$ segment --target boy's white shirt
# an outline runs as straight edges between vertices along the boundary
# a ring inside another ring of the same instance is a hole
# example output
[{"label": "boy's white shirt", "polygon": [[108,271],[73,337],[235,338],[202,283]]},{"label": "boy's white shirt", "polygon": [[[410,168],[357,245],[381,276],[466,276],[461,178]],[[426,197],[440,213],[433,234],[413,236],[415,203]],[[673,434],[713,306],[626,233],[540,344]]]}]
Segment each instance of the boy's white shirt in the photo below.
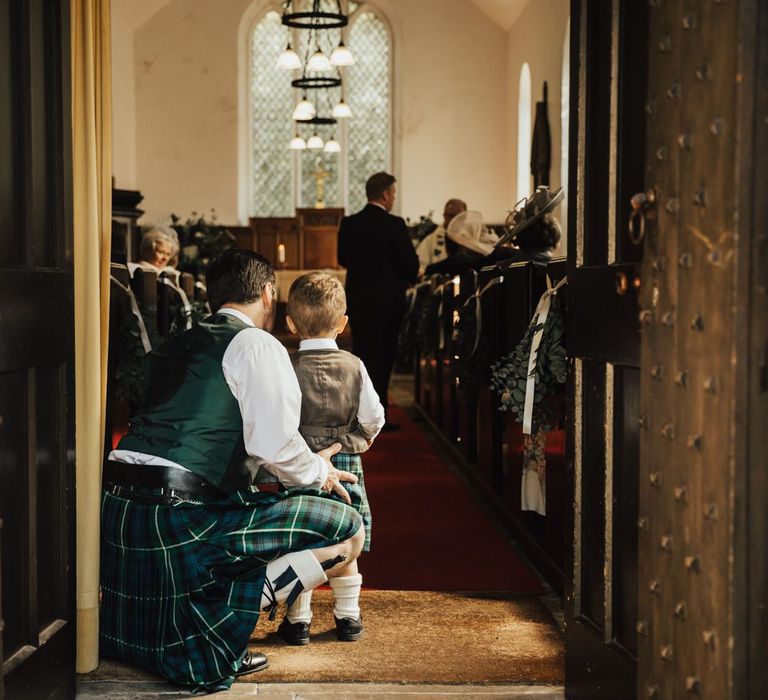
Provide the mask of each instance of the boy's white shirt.
[{"label": "boy's white shirt", "polygon": [[[375,390],[364,364],[361,359],[359,362],[361,383],[357,417],[359,423],[371,442],[378,435],[385,422],[385,411]],[[299,346],[299,351],[309,350],[338,349],[336,341],[330,338],[313,338],[301,340]]]}]

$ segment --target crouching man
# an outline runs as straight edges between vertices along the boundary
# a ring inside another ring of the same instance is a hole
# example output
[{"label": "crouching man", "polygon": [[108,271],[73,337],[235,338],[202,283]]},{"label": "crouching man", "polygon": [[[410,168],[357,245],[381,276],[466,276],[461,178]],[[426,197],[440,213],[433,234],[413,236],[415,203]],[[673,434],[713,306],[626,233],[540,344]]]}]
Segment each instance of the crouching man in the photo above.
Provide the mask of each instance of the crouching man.
[{"label": "crouching man", "polygon": [[[207,287],[213,315],[149,355],[146,397],[127,434],[110,455],[104,469],[102,511],[100,652],[163,676],[176,684],[210,692],[229,688],[235,677],[266,668],[266,656],[246,649],[261,610],[273,616],[279,601],[291,604],[302,591],[312,589],[348,566],[360,553],[365,535],[358,512],[330,495],[350,501],[340,481],[357,482],[355,475],[335,469],[329,461],[340,445],[313,454],[298,432],[301,402],[300,390],[286,349],[270,334],[276,309],[275,274],[269,261],[251,251],[229,250],[211,264],[207,272]],[[278,494],[251,490],[249,465],[263,462],[288,490]]]}]

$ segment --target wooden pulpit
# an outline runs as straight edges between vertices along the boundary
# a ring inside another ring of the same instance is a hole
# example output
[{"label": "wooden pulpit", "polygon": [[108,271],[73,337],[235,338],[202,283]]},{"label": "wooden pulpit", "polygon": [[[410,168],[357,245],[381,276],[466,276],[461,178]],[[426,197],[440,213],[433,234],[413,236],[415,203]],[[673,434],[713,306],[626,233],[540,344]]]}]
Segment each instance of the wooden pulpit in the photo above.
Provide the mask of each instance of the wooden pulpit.
[{"label": "wooden pulpit", "polygon": [[[343,208],[305,208],[296,210],[296,217],[253,217],[249,221],[253,233],[252,240],[253,249],[272,261],[277,269],[296,270],[335,269],[339,267],[336,255],[338,228],[344,213]],[[242,245],[243,241],[238,236],[238,244]]]}]

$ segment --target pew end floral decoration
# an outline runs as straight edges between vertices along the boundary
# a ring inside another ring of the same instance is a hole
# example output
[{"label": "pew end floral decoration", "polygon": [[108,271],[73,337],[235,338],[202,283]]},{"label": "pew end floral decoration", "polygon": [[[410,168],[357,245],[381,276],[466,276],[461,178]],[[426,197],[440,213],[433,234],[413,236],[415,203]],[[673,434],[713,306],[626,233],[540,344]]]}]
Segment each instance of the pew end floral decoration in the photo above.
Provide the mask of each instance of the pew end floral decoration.
[{"label": "pew end floral decoration", "polygon": [[[526,389],[529,377],[533,376],[535,380],[533,394],[532,433],[551,430],[557,415],[549,404],[552,398],[561,393],[567,374],[567,357],[565,345],[565,330],[564,305],[560,294],[555,294],[552,298],[551,307],[544,324],[535,322],[528,326],[523,337],[511,353],[504,356],[491,366],[491,386],[500,396],[500,411],[510,411],[517,422],[523,423],[525,407]],[[529,375],[529,363],[534,336],[538,330],[543,331],[532,371]]]}]

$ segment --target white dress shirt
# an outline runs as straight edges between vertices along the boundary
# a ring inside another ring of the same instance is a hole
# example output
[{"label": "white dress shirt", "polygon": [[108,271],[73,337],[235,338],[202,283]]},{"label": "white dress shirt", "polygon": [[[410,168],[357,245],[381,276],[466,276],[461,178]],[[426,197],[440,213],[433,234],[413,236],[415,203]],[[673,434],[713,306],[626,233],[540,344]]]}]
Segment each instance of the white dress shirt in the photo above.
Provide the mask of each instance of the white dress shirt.
[{"label": "white dress shirt", "polygon": [[[385,422],[385,412],[378,395],[374,388],[364,364],[360,359],[359,363],[361,383],[357,417],[359,423],[367,434],[372,436],[368,439],[373,440],[380,431]],[[325,338],[302,339],[298,350],[339,349],[335,339]]]},{"label": "white dress shirt", "polygon": [[[321,487],[328,478],[328,466],[320,456],[312,452],[298,431],[301,405],[301,393],[288,353],[281,343],[266,331],[256,328],[248,317],[235,309],[221,308],[218,313],[229,314],[252,327],[240,332],[232,339],[222,358],[222,371],[229,387],[239,404],[243,422],[243,434],[246,452],[269,470],[287,487]],[[161,458],[124,450],[115,450],[110,454],[109,459],[136,464],[182,466]]]}]

